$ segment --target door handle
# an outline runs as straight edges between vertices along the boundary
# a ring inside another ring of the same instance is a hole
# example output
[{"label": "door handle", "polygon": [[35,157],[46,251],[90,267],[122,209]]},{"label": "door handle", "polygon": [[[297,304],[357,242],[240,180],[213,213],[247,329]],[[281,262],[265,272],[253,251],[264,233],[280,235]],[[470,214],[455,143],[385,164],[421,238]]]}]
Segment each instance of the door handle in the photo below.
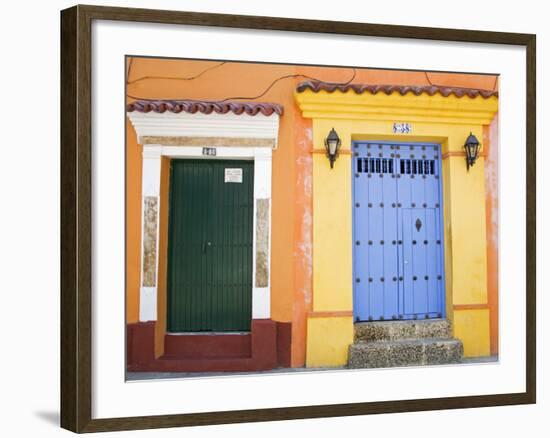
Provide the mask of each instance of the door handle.
[{"label": "door handle", "polygon": [[211,246],[211,242],[210,241],[206,241],[201,244],[201,251],[204,255],[206,253],[206,249]]}]

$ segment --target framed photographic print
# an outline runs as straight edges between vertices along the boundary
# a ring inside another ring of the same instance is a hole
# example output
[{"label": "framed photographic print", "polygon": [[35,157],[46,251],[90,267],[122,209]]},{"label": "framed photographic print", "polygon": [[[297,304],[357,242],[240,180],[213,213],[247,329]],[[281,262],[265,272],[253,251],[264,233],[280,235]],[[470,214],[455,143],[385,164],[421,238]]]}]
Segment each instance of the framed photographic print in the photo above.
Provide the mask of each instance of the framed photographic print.
[{"label": "framed photographic print", "polygon": [[152,428],[535,403],[535,324],[535,35],[183,12],[76,6],[61,12],[62,215],[61,419],[63,428],[78,432]]}]

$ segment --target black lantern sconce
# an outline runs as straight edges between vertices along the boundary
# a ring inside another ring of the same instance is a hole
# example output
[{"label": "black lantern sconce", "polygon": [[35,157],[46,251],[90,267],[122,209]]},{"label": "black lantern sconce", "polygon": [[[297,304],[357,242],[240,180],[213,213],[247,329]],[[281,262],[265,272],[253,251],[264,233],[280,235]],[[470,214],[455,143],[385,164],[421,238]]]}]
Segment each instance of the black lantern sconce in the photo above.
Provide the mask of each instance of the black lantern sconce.
[{"label": "black lantern sconce", "polygon": [[333,127],[325,140],[325,146],[326,152],[330,162],[331,170],[333,167],[334,162],[338,156],[339,151],[341,144],[341,140]]},{"label": "black lantern sconce", "polygon": [[464,147],[466,154],[467,170],[473,166],[478,157],[480,148],[480,144],[476,136],[470,133],[464,145]]}]

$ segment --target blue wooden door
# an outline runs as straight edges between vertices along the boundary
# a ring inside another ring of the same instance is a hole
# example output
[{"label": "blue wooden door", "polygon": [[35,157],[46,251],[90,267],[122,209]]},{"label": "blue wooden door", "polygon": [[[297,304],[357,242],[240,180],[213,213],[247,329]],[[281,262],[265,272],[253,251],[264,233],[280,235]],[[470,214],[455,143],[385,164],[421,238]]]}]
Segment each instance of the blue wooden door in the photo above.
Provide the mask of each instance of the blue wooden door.
[{"label": "blue wooden door", "polygon": [[354,316],[356,321],[439,318],[444,315],[444,266],[443,261],[440,162],[440,146],[432,144],[412,144],[369,142],[355,142],[354,146],[353,171],[353,204]]}]

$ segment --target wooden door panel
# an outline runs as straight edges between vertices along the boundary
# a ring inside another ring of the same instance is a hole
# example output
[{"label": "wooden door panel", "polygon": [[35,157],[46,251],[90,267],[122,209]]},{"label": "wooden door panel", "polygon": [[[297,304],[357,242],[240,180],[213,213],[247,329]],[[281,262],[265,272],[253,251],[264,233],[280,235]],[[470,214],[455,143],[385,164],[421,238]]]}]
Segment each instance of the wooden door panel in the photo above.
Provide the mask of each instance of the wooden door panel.
[{"label": "wooden door panel", "polygon": [[[173,160],[171,166],[168,282],[168,331],[173,332],[206,331],[246,331],[250,330],[252,282],[253,174],[253,162],[248,161],[188,160]],[[242,182],[226,182],[224,169],[242,169]]]}]

